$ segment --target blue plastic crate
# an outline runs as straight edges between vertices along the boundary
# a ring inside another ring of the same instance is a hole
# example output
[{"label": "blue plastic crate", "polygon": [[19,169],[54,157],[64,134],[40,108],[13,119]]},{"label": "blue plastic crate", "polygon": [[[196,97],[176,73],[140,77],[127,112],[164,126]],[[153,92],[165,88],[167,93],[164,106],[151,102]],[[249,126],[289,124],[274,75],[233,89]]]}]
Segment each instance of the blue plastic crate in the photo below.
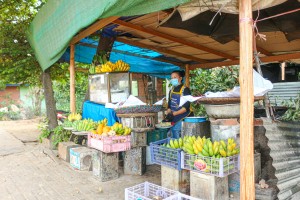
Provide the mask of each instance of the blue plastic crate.
[{"label": "blue plastic crate", "polygon": [[151,159],[152,163],[153,163],[165,166],[179,170],[181,170],[181,149],[175,149],[169,148],[162,146],[165,143],[169,143],[170,139],[173,139],[171,138],[167,138],[165,139],[150,143]]}]

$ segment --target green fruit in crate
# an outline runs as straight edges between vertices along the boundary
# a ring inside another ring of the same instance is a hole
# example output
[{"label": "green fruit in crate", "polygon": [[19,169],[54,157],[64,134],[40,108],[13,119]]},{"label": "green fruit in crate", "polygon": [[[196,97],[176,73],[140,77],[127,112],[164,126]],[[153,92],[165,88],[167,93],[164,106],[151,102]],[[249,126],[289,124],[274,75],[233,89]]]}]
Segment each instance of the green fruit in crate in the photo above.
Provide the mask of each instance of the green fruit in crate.
[{"label": "green fruit in crate", "polygon": [[171,148],[175,148],[172,138],[169,143],[169,144]]},{"label": "green fruit in crate", "polygon": [[183,146],[183,142],[182,138],[179,138],[179,147],[181,148]]},{"label": "green fruit in crate", "polygon": [[179,148],[179,143],[176,139],[174,142],[174,145],[176,149]]},{"label": "green fruit in crate", "polygon": [[207,152],[209,152],[209,148],[207,144],[208,143],[204,144],[203,149],[204,150]]},{"label": "green fruit in crate", "polygon": [[209,154],[204,148],[201,153],[202,153],[203,156],[209,156]]},{"label": "green fruit in crate", "polygon": [[221,140],[220,142],[224,150],[226,150],[227,149],[226,144],[224,141],[225,140]]},{"label": "green fruit in crate", "polygon": [[219,154],[219,147],[217,145],[213,151],[213,153],[216,157],[217,154]]}]

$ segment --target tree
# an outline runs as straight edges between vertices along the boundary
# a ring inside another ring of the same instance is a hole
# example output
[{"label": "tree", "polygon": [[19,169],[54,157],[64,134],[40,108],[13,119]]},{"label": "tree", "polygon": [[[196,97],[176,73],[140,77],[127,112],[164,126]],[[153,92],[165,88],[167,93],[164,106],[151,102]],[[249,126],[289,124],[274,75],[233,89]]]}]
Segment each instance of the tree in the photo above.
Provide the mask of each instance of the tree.
[{"label": "tree", "polygon": [[0,36],[1,40],[0,43],[1,47],[0,52],[0,80],[5,83],[14,83],[29,84],[32,86],[38,86],[41,90],[42,81],[43,79],[44,90],[47,91],[46,98],[47,116],[51,117],[49,126],[51,129],[57,127],[55,102],[53,96],[52,83],[50,77],[49,70],[43,73],[41,68],[34,55],[34,53],[27,40],[26,36],[26,32],[35,15],[45,2],[46,1],[34,0],[14,0],[8,1],[4,0],[0,0],[1,7],[0,8]]}]

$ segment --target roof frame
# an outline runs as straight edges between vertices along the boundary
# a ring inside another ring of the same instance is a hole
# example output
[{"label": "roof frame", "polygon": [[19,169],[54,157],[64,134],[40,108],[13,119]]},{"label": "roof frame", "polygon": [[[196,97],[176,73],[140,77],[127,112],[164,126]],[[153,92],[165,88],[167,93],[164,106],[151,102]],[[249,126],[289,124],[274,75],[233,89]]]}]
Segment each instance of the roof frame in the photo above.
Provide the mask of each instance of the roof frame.
[{"label": "roof frame", "polygon": [[178,52],[161,47],[157,47],[150,45],[145,44],[137,41],[134,41],[118,37],[117,36],[116,40],[123,43],[139,47],[154,50],[161,53],[172,55],[184,58],[192,61],[196,61],[202,63],[206,63],[209,61],[199,58],[189,55]]},{"label": "roof frame", "polygon": [[165,33],[162,33],[158,31],[138,25],[131,23],[123,21],[124,20],[116,19],[118,20],[114,20],[113,23],[123,26],[142,32],[155,36],[166,39],[170,41],[178,43],[203,51],[219,56],[227,59],[234,60],[237,58],[235,57],[230,55],[222,52],[211,49],[202,45],[198,44],[169,35]]}]

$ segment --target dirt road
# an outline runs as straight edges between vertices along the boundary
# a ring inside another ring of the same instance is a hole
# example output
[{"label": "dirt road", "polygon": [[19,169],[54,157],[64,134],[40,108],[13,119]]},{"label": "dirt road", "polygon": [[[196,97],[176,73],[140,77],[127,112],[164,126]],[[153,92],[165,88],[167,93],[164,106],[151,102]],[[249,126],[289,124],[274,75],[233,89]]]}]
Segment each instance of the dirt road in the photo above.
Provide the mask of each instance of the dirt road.
[{"label": "dirt road", "polygon": [[55,200],[80,199],[84,200],[95,199],[117,200],[124,199],[124,189],[142,182],[147,181],[158,184],[160,184],[160,167],[156,166],[147,166],[147,171],[145,175],[141,176],[131,176],[121,174],[119,179],[107,182],[101,182],[94,177],[91,172],[82,172],[74,169],[66,162],[56,157],[55,153],[38,143],[37,139],[39,132],[37,129],[38,120],[24,120],[20,121],[0,121],[0,200],[12,199],[19,200],[25,199],[32,200],[39,199],[44,200],[51,199]]}]

